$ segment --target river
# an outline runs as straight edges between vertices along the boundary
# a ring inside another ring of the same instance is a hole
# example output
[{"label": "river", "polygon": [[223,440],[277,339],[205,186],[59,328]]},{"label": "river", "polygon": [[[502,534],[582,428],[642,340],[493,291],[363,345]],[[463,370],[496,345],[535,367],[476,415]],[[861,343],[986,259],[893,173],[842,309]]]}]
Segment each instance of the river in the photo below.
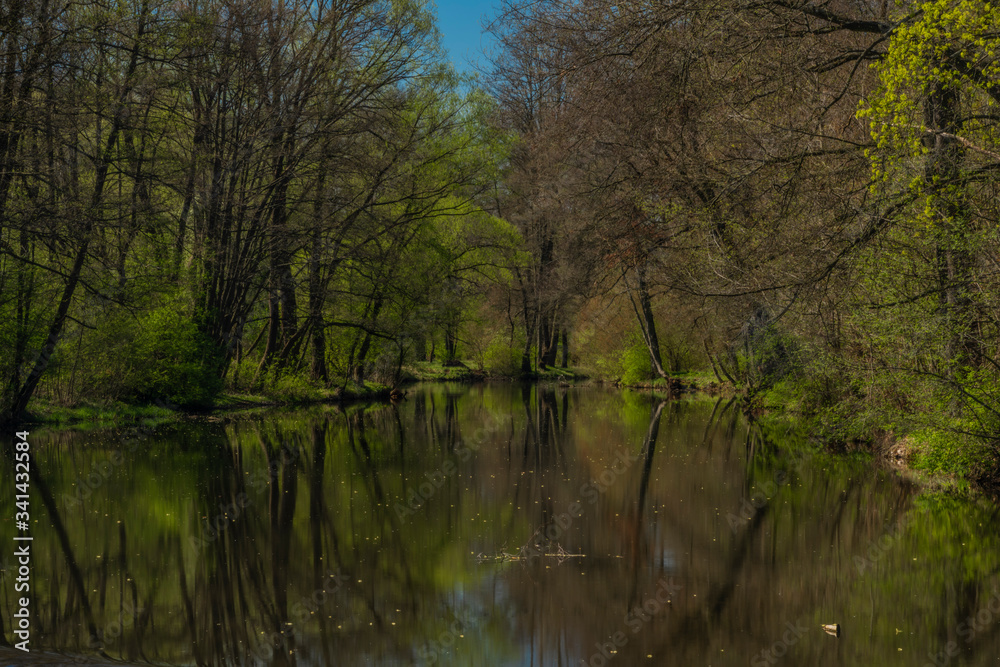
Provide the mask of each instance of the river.
[{"label": "river", "polygon": [[[152,429],[34,431],[29,435],[35,467],[31,480],[31,651],[41,651],[167,665],[428,665],[485,666],[784,665],[995,665],[1000,659],[1000,548],[994,503],[924,494],[896,473],[859,454],[832,453],[749,425],[732,403],[707,397],[665,402],[648,394],[589,387],[430,384],[414,386],[398,405],[289,409],[193,419]],[[13,467],[7,461],[1,503],[4,577],[0,583],[2,630],[10,642],[20,593],[15,592]],[[18,652],[4,649],[3,664],[18,664]]]}]

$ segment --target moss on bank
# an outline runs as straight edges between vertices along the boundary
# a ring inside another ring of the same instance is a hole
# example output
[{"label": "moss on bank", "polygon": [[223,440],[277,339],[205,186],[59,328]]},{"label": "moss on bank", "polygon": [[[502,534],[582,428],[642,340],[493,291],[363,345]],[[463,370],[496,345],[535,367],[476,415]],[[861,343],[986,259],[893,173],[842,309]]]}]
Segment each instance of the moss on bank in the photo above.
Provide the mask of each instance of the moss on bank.
[{"label": "moss on bank", "polygon": [[439,361],[430,362],[414,362],[404,367],[403,381],[407,383],[444,381],[457,382],[481,381],[487,377],[483,372],[474,370],[464,363],[460,362],[450,365],[446,365]]},{"label": "moss on bank", "polygon": [[655,392],[664,392],[671,395],[676,395],[694,393],[704,393],[712,396],[736,394],[731,385],[719,382],[711,373],[697,372],[672,374],[669,378],[657,378],[649,380],[626,382],[622,380],[615,380],[616,385],[625,388],[645,390],[651,390]]}]

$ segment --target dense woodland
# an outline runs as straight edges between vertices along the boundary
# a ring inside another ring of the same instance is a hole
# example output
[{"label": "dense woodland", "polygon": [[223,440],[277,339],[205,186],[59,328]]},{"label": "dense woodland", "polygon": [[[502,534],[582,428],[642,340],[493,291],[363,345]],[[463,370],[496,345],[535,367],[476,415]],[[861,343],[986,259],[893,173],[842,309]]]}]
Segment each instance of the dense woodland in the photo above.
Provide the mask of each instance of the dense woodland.
[{"label": "dense woodland", "polygon": [[358,382],[407,356],[432,332],[453,331],[471,286],[497,272],[516,245],[516,231],[486,214],[475,202],[494,185],[508,137],[487,121],[494,105],[479,90],[461,94],[459,78],[445,66],[431,16],[418,4],[403,2],[89,2],[58,5],[45,1],[7,5],[3,17],[2,181],[1,185],[4,408],[17,415],[38,395],[69,402],[95,396],[206,405],[222,387],[272,385],[281,377],[295,374],[325,385],[346,377]]},{"label": "dense woodland", "polygon": [[1000,213],[995,174],[1000,163],[1000,14],[982,0],[885,3],[842,0],[716,0],[705,2],[507,1],[486,28],[496,44],[477,78],[463,80],[448,67],[428,8],[411,1],[151,0],[4,3],[0,20],[0,382],[4,415],[21,415],[39,400],[68,404],[91,398],[206,406],[219,392],[399,382],[415,360],[462,361],[492,374],[519,375],[565,365],[631,384],[702,370],[744,389],[752,407],[782,402],[814,417],[827,434],[845,441],[891,431],[939,443],[942,457],[989,461],[1000,423]]}]

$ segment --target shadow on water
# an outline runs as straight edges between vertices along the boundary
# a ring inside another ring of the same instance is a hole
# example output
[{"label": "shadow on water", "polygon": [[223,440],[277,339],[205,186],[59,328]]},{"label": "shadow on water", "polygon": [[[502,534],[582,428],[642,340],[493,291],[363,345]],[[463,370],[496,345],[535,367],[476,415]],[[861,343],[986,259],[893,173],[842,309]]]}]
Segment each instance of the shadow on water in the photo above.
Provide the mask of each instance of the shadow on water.
[{"label": "shadow on water", "polygon": [[[32,433],[32,647],[92,660],[209,665],[688,665],[991,664],[1000,649],[1000,568],[995,505],[915,496],[916,489],[863,460],[831,455],[764,434],[747,424],[732,401],[661,401],[646,394],[543,386],[433,386],[417,387],[405,403],[365,410],[315,409],[264,414],[225,422],[191,422],[139,440],[129,432]],[[1,557],[0,628],[9,643],[16,597],[12,548]],[[0,646],[3,664],[31,663],[22,653]],[[13,517],[13,492],[5,485],[0,512]],[[841,623],[840,639],[822,632],[822,624]],[[12,479],[12,450],[6,442],[6,479]],[[4,543],[13,545],[10,521],[3,523]]]}]

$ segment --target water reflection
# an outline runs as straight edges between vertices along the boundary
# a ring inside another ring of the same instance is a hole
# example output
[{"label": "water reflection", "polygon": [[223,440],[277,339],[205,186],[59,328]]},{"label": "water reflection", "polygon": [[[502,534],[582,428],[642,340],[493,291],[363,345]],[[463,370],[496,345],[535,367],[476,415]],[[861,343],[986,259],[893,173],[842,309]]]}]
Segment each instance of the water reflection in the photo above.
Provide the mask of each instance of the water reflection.
[{"label": "water reflection", "polygon": [[[781,439],[765,438],[724,401],[662,401],[643,394],[552,386],[419,386],[402,404],[361,409],[321,408],[188,423],[139,440],[133,432],[34,434],[34,648],[160,664],[235,665],[592,665],[933,664],[989,664],[1000,651],[1000,604],[994,506],[939,499],[915,501],[913,487],[863,462],[791,447]],[[10,555],[6,555],[0,610],[6,637],[14,601]],[[12,517],[13,493],[3,493],[0,512]],[[839,622],[845,631],[836,639],[821,629]]]}]

